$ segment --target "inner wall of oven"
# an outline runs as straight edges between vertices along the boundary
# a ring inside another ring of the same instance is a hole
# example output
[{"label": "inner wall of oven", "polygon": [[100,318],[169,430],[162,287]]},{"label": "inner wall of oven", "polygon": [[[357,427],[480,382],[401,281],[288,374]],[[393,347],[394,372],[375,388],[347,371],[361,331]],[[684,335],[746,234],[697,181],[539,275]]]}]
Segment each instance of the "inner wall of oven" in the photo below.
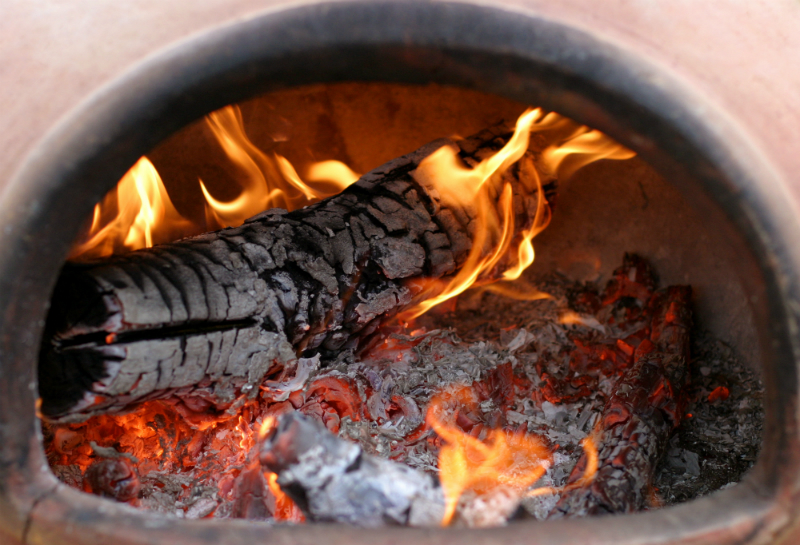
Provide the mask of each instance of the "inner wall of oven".
[{"label": "inner wall of oven", "polygon": [[[623,161],[601,161],[587,166],[559,186],[558,199],[551,225],[534,240],[536,259],[528,274],[539,276],[556,270],[574,279],[604,283],[626,252],[636,252],[649,260],[658,272],[662,285],[690,284],[694,289],[696,320],[700,327],[731,346],[742,360],[757,370],[759,348],[745,285],[738,276],[732,250],[675,187],[639,158]],[[529,106],[496,96],[458,88],[433,85],[420,86],[377,83],[342,83],[305,86],[271,93],[239,104],[248,138],[262,150],[274,150],[287,158],[301,175],[315,161],[337,159],[361,174],[435,139],[455,135],[468,136],[502,120],[514,120]],[[204,211],[197,180],[201,178],[214,196],[221,200],[233,199],[238,194],[237,174],[202,120],[183,129],[148,153],[180,212],[202,223]]]}]

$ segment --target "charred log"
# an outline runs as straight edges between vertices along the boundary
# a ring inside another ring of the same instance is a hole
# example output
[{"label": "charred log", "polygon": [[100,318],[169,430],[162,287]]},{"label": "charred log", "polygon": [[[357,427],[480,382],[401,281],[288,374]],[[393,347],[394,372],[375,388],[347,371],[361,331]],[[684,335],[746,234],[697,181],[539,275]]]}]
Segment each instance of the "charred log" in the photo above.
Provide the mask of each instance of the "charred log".
[{"label": "charred log", "polygon": [[[634,363],[623,375],[605,406],[592,438],[598,446],[596,475],[588,486],[575,486],[583,479],[589,464],[589,458],[585,453],[578,461],[567,482],[567,489],[551,514],[551,518],[635,512],[647,506],[657,463],[664,454],[670,434],[680,424],[685,408],[687,388],[691,315],[690,305],[691,289],[686,286],[673,286],[657,292],[651,297],[645,312],[652,317],[648,338],[641,341],[634,354]],[[620,297],[642,296],[641,284],[637,287],[632,279],[618,290]]]},{"label": "charred log", "polygon": [[[97,261],[66,264],[58,282],[40,357],[39,380],[43,416],[55,422],[81,421],[95,414],[123,411],[147,399],[167,398],[185,406],[187,412],[229,412],[258,392],[259,385],[299,356],[328,358],[342,350],[362,347],[383,322],[410,304],[420,289],[418,280],[447,277],[458,270],[470,250],[474,215],[472,210],[443,205],[434,189],[415,177],[415,169],[424,158],[443,145],[456,146],[466,164],[474,164],[503,145],[511,133],[508,127],[497,127],[460,142],[437,141],[372,171],[339,195],[296,211],[270,210],[251,219],[242,226]],[[534,156],[530,151],[503,175],[513,185],[516,232],[532,225],[537,195]]]},{"label": "charred log", "polygon": [[268,469],[278,475],[277,484],[300,508],[309,521],[344,523],[367,527],[390,525],[417,526],[439,526],[444,513],[444,493],[432,476],[395,462],[365,454],[360,446],[335,436],[316,420],[292,412],[280,416],[277,426],[261,446],[260,461]]}]

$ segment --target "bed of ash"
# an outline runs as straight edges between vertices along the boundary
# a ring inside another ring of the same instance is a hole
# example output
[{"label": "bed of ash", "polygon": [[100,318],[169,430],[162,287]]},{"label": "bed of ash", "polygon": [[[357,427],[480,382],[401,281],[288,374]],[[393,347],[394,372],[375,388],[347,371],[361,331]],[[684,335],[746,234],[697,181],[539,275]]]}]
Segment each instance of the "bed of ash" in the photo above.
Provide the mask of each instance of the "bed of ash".
[{"label": "bed of ash", "polygon": [[[266,383],[259,398],[228,419],[185,421],[167,402],[151,401],[132,414],[95,417],[82,424],[43,427],[47,455],[53,472],[66,484],[169,515],[190,518],[215,517],[300,522],[303,516],[267,474],[260,492],[247,479],[259,428],[267,417],[295,409],[320,420],[335,434],[359,442],[365,451],[435,474],[441,441],[425,422],[427,402],[446,385],[469,385],[482,400],[471,414],[465,412],[466,428],[480,440],[484,428],[496,427],[541,435],[553,450],[553,463],[536,486],[558,487],[563,485],[581,453],[580,443],[591,431],[614,381],[605,375],[582,376],[570,362],[584,353],[612,364],[624,332],[581,312],[574,296],[594,289],[554,274],[534,282],[532,287],[553,297],[547,299],[514,301],[490,291],[460,299],[458,309],[435,312],[417,319],[414,332],[394,333],[358,359],[350,351],[322,369],[318,358],[304,359]],[[731,349],[696,326],[693,336],[690,401],[685,420],[673,436],[654,478],[654,507],[689,500],[736,483],[754,463],[760,446],[763,417],[761,401],[762,387],[756,375],[737,359]],[[136,483],[126,494],[103,489],[92,469],[102,459],[124,458],[134,476],[116,475]],[[558,500],[557,493],[526,498],[522,504],[528,516],[545,519]],[[253,509],[253,495],[266,509]]]}]

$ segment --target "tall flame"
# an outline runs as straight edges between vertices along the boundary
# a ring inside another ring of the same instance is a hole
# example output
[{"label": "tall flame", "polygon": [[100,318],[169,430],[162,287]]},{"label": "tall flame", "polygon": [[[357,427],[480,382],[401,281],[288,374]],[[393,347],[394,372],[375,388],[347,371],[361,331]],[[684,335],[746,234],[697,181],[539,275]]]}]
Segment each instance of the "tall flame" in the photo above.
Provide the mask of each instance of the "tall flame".
[{"label": "tall flame", "polygon": [[433,398],[428,410],[426,420],[432,428],[445,442],[439,453],[439,475],[445,495],[445,512],[442,522],[443,527],[451,523],[462,494],[467,490],[483,495],[500,485],[521,496],[523,492],[542,477],[552,461],[551,453],[540,437],[530,434],[512,433],[501,430],[489,430],[486,438],[482,441],[462,431],[455,423],[459,405],[472,405],[476,403],[470,388],[466,387],[441,393]]},{"label": "tall flame", "polygon": [[[552,112],[545,116],[540,108],[526,110],[518,120],[513,135],[502,149],[471,168],[460,160],[457,149],[451,146],[444,146],[430,155],[420,165],[413,176],[436,188],[444,204],[474,210],[476,219],[471,249],[464,263],[454,276],[446,279],[426,282],[417,298],[418,302],[399,317],[404,320],[412,320],[437,305],[481,283],[481,279],[503,262],[502,281],[516,281],[536,257],[532,240],[548,226],[551,216],[551,210],[542,190],[540,172],[532,172],[534,187],[524,187],[527,192],[536,194],[536,207],[531,225],[515,236],[514,215],[511,184],[502,181],[502,174],[528,151],[530,133],[562,130],[570,125],[570,121]],[[571,130],[561,144],[550,146],[543,151],[540,161],[542,168],[562,180],[568,178],[578,169],[600,159],[623,159],[633,157],[635,153],[618,144],[598,131],[580,126]],[[532,298],[547,297],[543,294],[531,294]],[[495,204],[499,192],[499,206]],[[502,189],[496,190],[502,182]]]},{"label": "tall flame", "polygon": [[340,161],[325,161],[311,166],[308,184],[302,180],[291,163],[285,157],[273,152],[265,153],[252,143],[246,134],[240,109],[235,106],[228,106],[208,115],[206,122],[228,158],[242,175],[241,179],[242,191],[233,201],[223,202],[214,198],[202,180],[198,180],[207,203],[206,218],[209,228],[235,226],[242,224],[247,219],[270,208],[278,207],[293,210],[318,200],[337,194],[360,177]]},{"label": "tall flame", "polygon": [[[70,258],[89,258],[107,256],[123,248],[130,250],[152,246],[156,242],[165,242],[183,235],[184,231],[192,225],[179,214],[173,205],[159,175],[154,166],[146,157],[142,157],[123,177],[118,184],[115,191],[110,192],[101,203],[95,205],[92,223],[84,240],[76,245],[70,254]],[[116,215],[107,220],[108,215],[115,211]]]}]

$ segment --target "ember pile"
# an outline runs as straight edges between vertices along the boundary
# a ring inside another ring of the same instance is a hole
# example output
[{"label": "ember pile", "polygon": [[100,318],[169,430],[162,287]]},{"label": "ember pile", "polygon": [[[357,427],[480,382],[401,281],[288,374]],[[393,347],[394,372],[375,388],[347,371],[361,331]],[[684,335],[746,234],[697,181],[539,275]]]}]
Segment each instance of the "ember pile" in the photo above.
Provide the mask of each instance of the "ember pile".
[{"label": "ember pile", "polygon": [[[721,380],[734,358],[691,364],[691,290],[687,285],[657,289],[655,274],[643,259],[629,254],[603,290],[557,277],[497,286],[497,281],[516,281],[533,261],[532,239],[547,225],[565,157],[579,155],[568,171],[599,158],[628,158],[632,154],[598,133],[554,115],[530,109],[512,129],[500,124],[465,140],[435,142],[372,171],[339,194],[293,211],[270,209],[238,226],[150,248],[156,234],[128,211],[103,227],[99,208],[82,251],[103,256],[123,242],[100,237],[119,231],[145,250],[66,265],[56,290],[42,348],[39,375],[47,454],[55,474],[71,486],[154,511],[186,518],[217,517],[272,521],[486,527],[530,516],[538,519],[630,512],[657,506],[655,487],[668,488],[667,501],[707,492],[739,478],[757,451],[758,436],[743,434],[758,419],[732,418],[728,407],[714,420],[705,404],[731,404],[757,418],[759,406],[733,378]],[[737,463],[730,463],[720,451],[713,462],[731,469],[723,482],[698,487],[701,466],[711,462],[691,439],[713,433],[717,424],[735,435]],[[303,190],[309,189],[279,156],[259,160]],[[704,416],[705,428],[672,436],[693,411]],[[233,209],[209,198],[214,223],[229,224]],[[242,128],[217,119],[212,129],[246,139]],[[138,184],[148,164],[140,162],[123,181]],[[562,139],[558,145],[542,139],[531,148],[531,132]],[[690,385],[697,368],[704,378]],[[259,211],[272,201],[256,199]],[[178,214],[164,205],[164,218]]]},{"label": "ember pile", "polygon": [[[485,340],[465,341],[452,329],[418,329],[409,333],[394,332],[359,358],[347,350],[336,364],[321,369],[319,358],[302,359],[262,386],[261,393],[234,418],[203,424],[187,422],[169,403],[151,400],[129,414],[96,416],[81,424],[45,426],[49,460],[56,474],[69,485],[178,517],[226,517],[299,522],[308,519],[369,525],[384,523],[437,525],[447,516],[453,525],[484,526],[502,524],[511,517],[549,518],[603,512],[628,512],[658,505],[653,488],[684,491],[683,497],[666,496],[665,501],[684,500],[736,481],[754,460],[758,445],[760,415],[743,376],[731,375],[733,359],[720,359],[719,348],[693,362],[694,374],[707,379],[694,391],[687,387],[688,289],[675,287],[656,292],[652,273],[643,261],[630,255],[603,292],[553,276],[536,285],[553,298],[513,304],[526,310],[509,313],[489,331],[484,320],[475,328],[468,310],[458,324],[465,339],[479,334]],[[362,496],[346,489],[353,457],[363,460],[350,483],[369,484],[371,492],[389,491],[377,514],[347,499]],[[299,456],[296,433],[280,416],[300,413],[321,425],[306,428],[305,445],[333,445],[305,457]],[[736,429],[714,454],[682,448],[687,433],[715,435],[732,426]],[[466,474],[440,475],[440,463],[446,450],[467,460]],[[671,430],[683,419],[696,428],[700,413],[717,412],[721,421],[708,420],[703,431],[682,432],[668,441]],[[508,307],[508,299],[484,293],[482,309],[489,313]],[[320,467],[328,468],[337,479],[325,498],[318,481]],[[397,472],[405,475],[422,507],[412,511]],[[478,455],[496,447],[501,442],[512,447],[504,460]],[[452,312],[424,317],[429,328],[454,320]],[[348,441],[352,452],[343,455],[332,434]],[[702,471],[705,465],[725,464],[722,483],[718,471]],[[276,448],[282,460],[294,456],[292,464],[274,462]],[[687,492],[687,481],[698,480],[705,482]],[[381,465],[380,459],[404,464]],[[310,490],[319,501],[308,501]],[[513,319],[525,319],[516,328]]]}]

